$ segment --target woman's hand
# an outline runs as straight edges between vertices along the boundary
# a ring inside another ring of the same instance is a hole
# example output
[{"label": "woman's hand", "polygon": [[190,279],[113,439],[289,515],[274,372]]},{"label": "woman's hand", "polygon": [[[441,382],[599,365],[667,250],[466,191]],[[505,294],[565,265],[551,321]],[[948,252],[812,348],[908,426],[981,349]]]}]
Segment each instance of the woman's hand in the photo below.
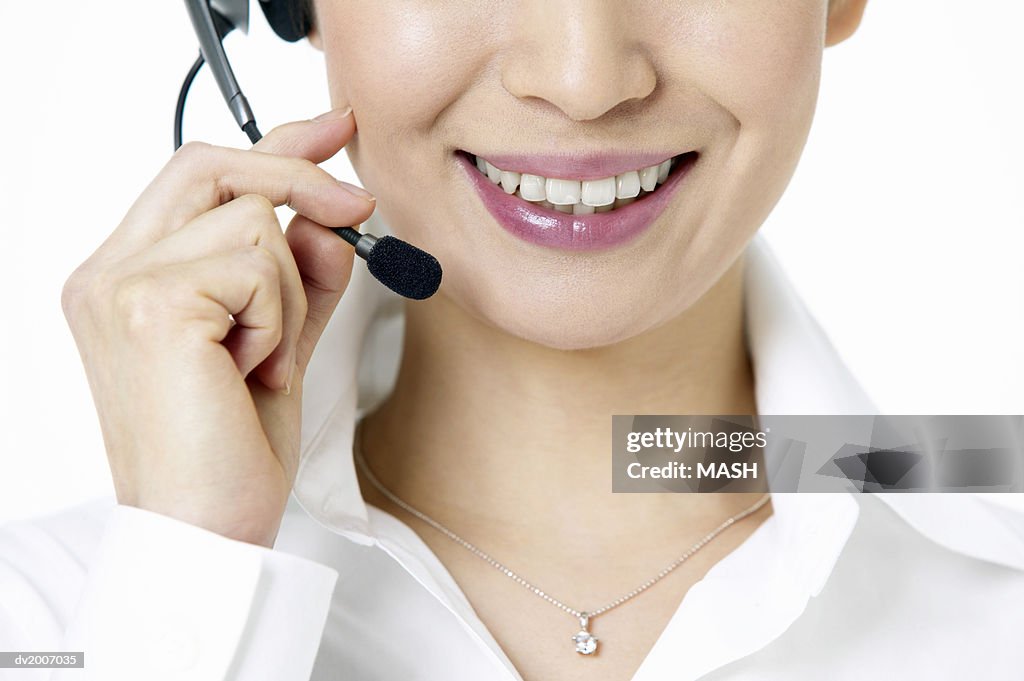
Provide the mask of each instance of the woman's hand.
[{"label": "woman's hand", "polygon": [[[182,147],[141,195],[116,230],[65,282],[62,307],[78,346],[96,404],[119,502],[167,515],[235,539],[272,546],[296,472],[300,442],[301,382],[311,353],[350,279],[354,249],[323,226],[352,226],[368,218],[375,205],[367,192],[342,184],[316,165],[337,153],[356,131],[352,115],[333,111],[315,120],[290,123],[272,131],[248,152],[192,142]],[[273,207],[286,204],[298,213],[283,234]]]}]

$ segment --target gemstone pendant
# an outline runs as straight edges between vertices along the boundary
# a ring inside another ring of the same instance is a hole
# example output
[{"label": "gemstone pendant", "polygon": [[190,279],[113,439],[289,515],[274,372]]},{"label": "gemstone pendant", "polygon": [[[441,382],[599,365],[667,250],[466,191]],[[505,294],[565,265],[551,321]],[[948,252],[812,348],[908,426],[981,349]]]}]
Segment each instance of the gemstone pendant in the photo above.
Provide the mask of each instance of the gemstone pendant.
[{"label": "gemstone pendant", "polygon": [[582,613],[579,618],[581,630],[571,637],[575,644],[575,649],[577,653],[584,655],[591,655],[596,651],[598,639],[588,631],[589,617],[586,613]]}]

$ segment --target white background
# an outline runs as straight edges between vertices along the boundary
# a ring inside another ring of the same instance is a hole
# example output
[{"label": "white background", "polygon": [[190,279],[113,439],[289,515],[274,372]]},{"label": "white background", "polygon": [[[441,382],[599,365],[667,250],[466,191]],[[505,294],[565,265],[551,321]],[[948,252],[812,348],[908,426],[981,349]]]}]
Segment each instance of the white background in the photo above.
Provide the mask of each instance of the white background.
[{"label": "white background", "polygon": [[[847,42],[826,51],[818,113],[798,172],[764,229],[787,270],[847,363],[885,413],[1024,413],[1024,93],[1023,5],[1000,0],[870,1],[860,32]],[[66,276],[98,246],[171,153],[171,125],[178,86],[197,51],[183,3],[117,0],[95,3],[71,1],[36,3],[5,0],[0,6],[0,134],[0,193],[5,219],[0,232],[0,357],[0,521],[47,512],[111,491],[100,431],[80,360],[59,306],[60,291]],[[254,15],[251,36],[232,35],[227,42],[235,69],[265,131],[286,120],[310,117],[329,108],[322,58],[307,44],[288,45],[274,38],[260,15]],[[205,69],[194,87],[186,116],[186,137],[245,147]],[[343,155],[324,166],[340,178],[359,183]]]}]

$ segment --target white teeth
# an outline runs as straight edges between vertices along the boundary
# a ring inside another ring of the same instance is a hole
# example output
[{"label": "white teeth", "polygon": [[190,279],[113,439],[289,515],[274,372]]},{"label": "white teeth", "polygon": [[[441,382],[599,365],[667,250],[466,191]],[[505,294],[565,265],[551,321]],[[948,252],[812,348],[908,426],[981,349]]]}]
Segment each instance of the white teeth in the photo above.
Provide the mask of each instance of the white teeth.
[{"label": "white teeth", "polygon": [[582,181],[581,198],[581,203],[594,207],[608,205],[613,203],[615,199],[616,185],[616,177],[609,177],[597,180],[586,180]]},{"label": "white teeth", "polygon": [[493,183],[501,186],[504,192],[545,208],[568,214],[583,215],[608,212],[614,209],[630,205],[636,200],[655,190],[658,185],[666,181],[673,165],[673,158],[660,164],[596,180],[575,180],[559,178],[547,178],[543,176],[502,170],[480,157],[475,157],[476,168]]},{"label": "white teeth", "polygon": [[542,201],[546,200],[545,178],[541,176],[523,173],[521,176],[520,187],[524,199],[531,201]]},{"label": "white teeth", "polygon": [[555,178],[547,178],[546,183],[546,192],[547,200],[556,206],[561,205],[570,205],[580,202],[581,196],[581,182],[577,180],[570,180]]},{"label": "white teeth", "polygon": [[659,165],[643,168],[639,173],[640,184],[642,188],[647,191],[652,191],[656,188],[659,169]]},{"label": "white teeth", "polygon": [[501,171],[500,176],[500,183],[506,193],[511,194],[515,192],[517,187],[520,182],[521,176],[519,172]]},{"label": "white teeth", "polygon": [[671,165],[671,158],[661,163],[658,167],[658,176],[657,181],[659,184],[664,182],[667,178]]},{"label": "white teeth", "polygon": [[641,188],[640,177],[638,171],[630,171],[616,177],[616,187],[615,196],[619,199],[635,197],[639,194]]},{"label": "white teeth", "polygon": [[501,171],[489,162],[485,162],[486,166],[486,173],[491,181],[496,184],[499,183]]}]

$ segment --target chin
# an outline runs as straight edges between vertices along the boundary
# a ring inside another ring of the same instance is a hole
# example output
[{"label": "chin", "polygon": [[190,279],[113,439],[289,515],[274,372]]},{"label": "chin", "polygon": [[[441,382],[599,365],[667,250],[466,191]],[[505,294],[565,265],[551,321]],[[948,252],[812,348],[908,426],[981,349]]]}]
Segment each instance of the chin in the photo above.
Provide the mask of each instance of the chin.
[{"label": "chin", "polygon": [[468,301],[476,316],[501,332],[532,343],[557,350],[574,351],[600,348],[613,345],[639,335],[656,325],[656,321],[650,318],[656,311],[636,299],[607,298],[598,294],[583,301],[578,296],[567,296],[545,300],[530,296],[519,295],[514,298],[500,296]]}]

